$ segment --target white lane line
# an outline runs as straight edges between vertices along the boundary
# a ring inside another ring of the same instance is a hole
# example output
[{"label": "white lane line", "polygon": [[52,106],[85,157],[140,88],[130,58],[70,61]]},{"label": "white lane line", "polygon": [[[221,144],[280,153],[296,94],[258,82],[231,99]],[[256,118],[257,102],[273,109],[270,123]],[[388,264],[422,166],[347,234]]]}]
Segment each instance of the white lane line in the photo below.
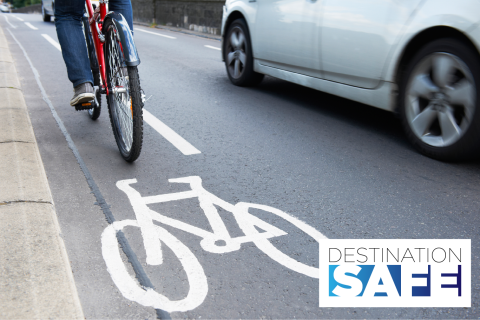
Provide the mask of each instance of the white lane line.
[{"label": "white lane line", "polygon": [[176,39],[176,37],[169,36],[162,34],[154,32],[148,31],[138,28],[136,28],[135,31],[139,31],[152,34],[159,36],[160,36],[172,39]]},{"label": "white lane line", "polygon": [[16,26],[9,22],[9,21],[6,15],[4,15],[6,21],[12,28],[16,28]]},{"label": "white lane line", "polygon": [[161,135],[171,143],[185,155],[201,154],[202,153],[182,137],[158,119],[145,109],[143,109],[143,117],[145,121]]},{"label": "white lane line", "polygon": [[212,49],[218,50],[222,50],[220,48],[208,45],[205,45],[205,47]]},{"label": "white lane line", "polygon": [[38,28],[37,28],[30,23],[28,22],[24,22],[25,24],[26,25],[30,28],[34,30],[38,30]]},{"label": "white lane line", "polygon": [[57,49],[60,51],[62,51],[60,46],[58,42],[57,42],[48,35],[46,34],[42,34],[43,37]]},{"label": "white lane line", "polygon": [[21,21],[25,21],[23,19],[15,16],[12,16],[15,18]]}]

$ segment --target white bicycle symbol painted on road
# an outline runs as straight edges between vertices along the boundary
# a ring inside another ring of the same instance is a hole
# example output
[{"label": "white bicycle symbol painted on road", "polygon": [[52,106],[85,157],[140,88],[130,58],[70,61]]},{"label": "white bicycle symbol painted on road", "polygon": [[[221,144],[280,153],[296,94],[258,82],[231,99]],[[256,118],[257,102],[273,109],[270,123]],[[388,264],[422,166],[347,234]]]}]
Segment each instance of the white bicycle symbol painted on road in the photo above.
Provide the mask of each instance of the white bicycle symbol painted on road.
[{"label": "white bicycle symbol painted on road", "polygon": [[[191,250],[165,229],[157,225],[153,221],[182,230],[202,238],[200,244],[203,249],[212,253],[225,253],[239,250],[242,243],[252,242],[268,256],[285,267],[313,278],[319,278],[319,272],[318,268],[306,265],[288,256],[273,246],[268,239],[288,234],[286,232],[268,223],[249,213],[249,208],[264,210],[286,220],[310,236],[317,241],[327,238],[312,227],[285,212],[269,206],[242,202],[233,205],[221,199],[203,189],[201,177],[192,176],[168,180],[172,183],[183,183],[190,184],[191,191],[179,192],[143,197],[130,184],[138,183],[136,179],[124,180],[117,182],[117,187],[127,194],[136,215],[136,220],[126,220],[114,222],[105,229],[102,235],[102,253],[109,272],[115,284],[125,297],[140,304],[171,312],[192,310],[202,304],[207,295],[208,289],[207,279],[203,268]],[[149,288],[142,288],[128,272],[121,256],[116,236],[116,232],[128,226],[140,227],[146,254],[146,264],[151,265],[159,265],[163,263],[162,248],[162,243],[171,249],[181,263],[186,273],[189,284],[189,291],[185,299],[173,301]],[[204,212],[211,226],[213,233],[181,221],[170,218],[148,208],[148,204],[167,202],[192,198],[198,198],[200,206]],[[246,235],[238,237],[231,237],[215,206],[220,207],[232,213],[241,230]],[[259,232],[256,227],[260,228],[263,232]]]}]

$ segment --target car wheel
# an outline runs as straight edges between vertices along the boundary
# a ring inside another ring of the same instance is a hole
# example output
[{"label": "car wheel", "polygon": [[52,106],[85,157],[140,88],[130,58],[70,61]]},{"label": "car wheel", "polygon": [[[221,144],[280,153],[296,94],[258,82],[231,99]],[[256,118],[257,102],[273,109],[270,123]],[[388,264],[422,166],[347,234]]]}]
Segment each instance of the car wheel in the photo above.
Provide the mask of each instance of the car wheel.
[{"label": "car wheel", "polygon": [[230,80],[234,85],[241,86],[251,86],[256,85],[261,82],[264,76],[263,74],[257,73],[253,70],[253,56],[250,37],[245,19],[237,19],[229,27],[225,41],[224,54],[225,54],[224,58],[228,76]]},{"label": "car wheel", "polygon": [[42,7],[41,5],[42,13],[42,17],[44,22],[50,22],[51,20],[51,16],[47,14],[44,8],[43,3],[42,1]]},{"label": "car wheel", "polygon": [[434,41],[422,48],[409,63],[400,86],[399,106],[403,126],[408,138],[419,151],[425,155],[439,160],[450,161],[462,160],[478,154],[480,143],[480,108],[479,104],[480,82],[480,65],[477,54],[468,46],[459,40],[447,38]]}]

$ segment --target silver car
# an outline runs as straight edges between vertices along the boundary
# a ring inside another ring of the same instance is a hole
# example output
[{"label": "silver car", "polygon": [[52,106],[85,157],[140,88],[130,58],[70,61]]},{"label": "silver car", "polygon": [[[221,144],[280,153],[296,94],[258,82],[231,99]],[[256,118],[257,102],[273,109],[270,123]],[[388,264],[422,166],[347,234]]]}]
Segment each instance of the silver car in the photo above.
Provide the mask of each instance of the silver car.
[{"label": "silver car", "polygon": [[259,83],[265,74],[363,103],[399,114],[408,138],[419,151],[428,156],[443,160],[456,160],[468,158],[478,153],[480,144],[480,15],[480,2],[475,0],[404,0],[400,1],[384,0],[227,0],[224,8],[222,26],[222,53],[228,75],[232,83],[239,86],[251,86]]}]

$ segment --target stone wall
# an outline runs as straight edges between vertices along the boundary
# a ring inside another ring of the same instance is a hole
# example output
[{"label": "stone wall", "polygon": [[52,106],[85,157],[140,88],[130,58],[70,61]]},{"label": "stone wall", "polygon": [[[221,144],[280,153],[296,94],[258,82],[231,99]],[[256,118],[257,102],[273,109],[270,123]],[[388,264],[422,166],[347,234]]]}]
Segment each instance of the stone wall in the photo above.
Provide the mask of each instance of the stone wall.
[{"label": "stone wall", "polygon": [[[132,0],[133,14],[134,21],[145,23],[155,23],[161,25],[182,28],[211,34],[220,35],[223,7],[225,0],[165,0]],[[13,12],[26,13],[41,13],[41,4],[34,5],[12,10]]]},{"label": "stone wall", "polygon": [[177,27],[207,33],[219,35],[221,30],[221,26],[223,7],[225,0],[181,0],[173,1],[159,0],[132,0],[133,14],[134,21],[146,23],[155,23],[161,25]]}]

